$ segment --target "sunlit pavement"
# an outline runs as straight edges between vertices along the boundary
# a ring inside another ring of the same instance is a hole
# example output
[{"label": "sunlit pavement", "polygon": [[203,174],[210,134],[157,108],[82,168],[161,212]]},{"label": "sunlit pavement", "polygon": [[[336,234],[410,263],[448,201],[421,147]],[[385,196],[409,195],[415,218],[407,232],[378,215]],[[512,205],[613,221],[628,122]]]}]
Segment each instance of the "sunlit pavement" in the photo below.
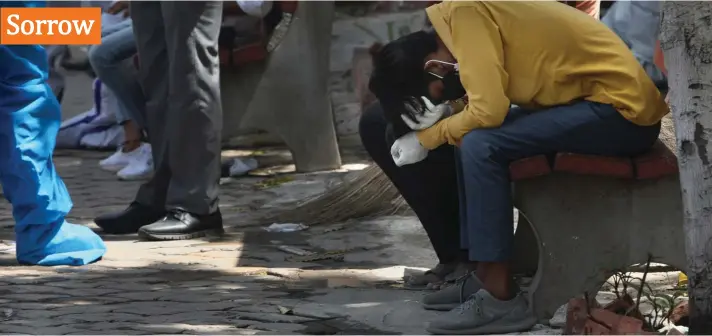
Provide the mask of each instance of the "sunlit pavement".
[{"label": "sunlit pavement", "polygon": [[[344,171],[320,174],[292,175],[266,187],[262,177],[224,179],[220,203],[228,233],[226,237],[200,240],[165,242],[138,242],[135,236],[105,236],[109,251],[104,259],[90,266],[49,268],[18,266],[14,259],[11,207],[3,201],[0,217],[0,333],[37,334],[153,334],[204,333],[210,334],[301,333],[423,333],[424,323],[435,314],[421,310],[418,301],[424,292],[404,290],[401,283],[405,268],[397,265],[429,266],[435,261],[417,221],[408,217],[388,217],[362,222],[350,222],[346,228],[331,231],[339,224],[312,227],[301,232],[283,233],[267,232],[257,218],[281,208],[299,198],[323,192],[327,186],[344,177]],[[122,209],[130,202],[140,182],[121,182],[112,174],[99,169],[96,162],[109,153],[85,151],[58,151],[55,162],[73,197],[75,206],[68,220],[93,227],[92,218],[98,214]],[[350,249],[342,261],[288,262],[293,255],[278,248],[285,245],[315,251]],[[279,156],[279,152],[262,151],[263,157]],[[226,151],[225,156],[245,154],[239,151]]]}]

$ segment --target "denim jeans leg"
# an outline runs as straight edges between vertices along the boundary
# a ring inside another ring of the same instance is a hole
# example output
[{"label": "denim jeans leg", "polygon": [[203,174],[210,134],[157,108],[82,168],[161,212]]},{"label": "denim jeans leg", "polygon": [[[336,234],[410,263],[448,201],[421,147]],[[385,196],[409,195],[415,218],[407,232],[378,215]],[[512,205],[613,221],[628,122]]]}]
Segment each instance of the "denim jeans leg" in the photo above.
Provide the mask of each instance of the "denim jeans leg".
[{"label": "denim jeans leg", "polygon": [[123,114],[136,122],[141,128],[145,128],[145,100],[139,83],[135,71],[131,71],[127,65],[131,57],[136,54],[136,45],[130,20],[109,28],[121,28],[102,36],[102,44],[94,46],[89,50],[89,59],[92,66],[97,75],[104,84],[113,91],[119,101],[119,108]]},{"label": "denim jeans leg", "polygon": [[[470,236],[467,223],[468,223],[468,201],[465,189],[465,185],[464,174],[462,166],[462,160],[460,148],[455,149],[455,160],[458,191],[459,207],[460,239],[459,245],[462,250],[469,250],[470,246]],[[512,105],[504,122],[508,124],[519,118],[523,117],[533,112],[514,105]]]},{"label": "denim jeans leg", "polygon": [[467,215],[465,223],[469,256],[472,261],[495,262],[506,262],[510,260],[513,240],[513,219],[509,165],[512,161],[536,155],[564,152],[609,156],[629,156],[641,153],[649,149],[657,139],[660,128],[659,124],[652,126],[638,126],[625,119],[610,105],[587,102],[579,102],[569,105],[556,107],[527,114],[512,120],[508,120],[499,128],[473,130],[463,138],[460,149],[461,169]]},{"label": "denim jeans leg", "polygon": [[102,104],[106,104],[108,106],[108,110],[114,113],[116,119],[116,123],[120,125],[130,120],[131,120],[131,116],[127,112],[127,111],[121,102],[116,96],[110,88],[107,87],[102,90],[101,94],[103,95],[101,100]]},{"label": "denim jeans leg", "polygon": [[129,18],[125,20],[116,24],[111,25],[107,26],[102,26],[102,32],[101,30],[102,37],[105,37],[127,28],[131,29],[132,27],[132,22]]}]

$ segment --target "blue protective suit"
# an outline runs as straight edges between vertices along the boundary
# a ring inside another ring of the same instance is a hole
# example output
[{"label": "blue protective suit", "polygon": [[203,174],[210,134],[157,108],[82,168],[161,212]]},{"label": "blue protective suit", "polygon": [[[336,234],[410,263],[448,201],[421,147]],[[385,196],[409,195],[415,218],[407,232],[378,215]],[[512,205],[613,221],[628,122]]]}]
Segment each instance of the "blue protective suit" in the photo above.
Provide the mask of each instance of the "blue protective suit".
[{"label": "blue protective suit", "polygon": [[667,80],[660,69],[653,63],[654,52],[659,33],[659,23],[662,6],[662,1],[640,1],[622,0],[614,3],[605,14],[601,20],[605,24],[612,30],[618,34],[621,38],[631,49],[634,55],[646,72],[658,86],[666,86]]},{"label": "blue protective suit", "polygon": [[[45,266],[66,265],[84,265],[100,259],[107,250],[100,237],[87,227],[68,223],[64,219],[73,206],[67,189],[55,170],[52,160],[52,155],[61,118],[60,107],[51,89],[47,84],[48,72],[48,62],[44,48],[36,45],[26,46],[0,45],[0,139],[0,178],[5,196],[13,206],[13,216],[16,222],[16,253],[19,263]],[[0,7],[42,7],[44,2],[30,1],[18,2],[0,1]]]}]

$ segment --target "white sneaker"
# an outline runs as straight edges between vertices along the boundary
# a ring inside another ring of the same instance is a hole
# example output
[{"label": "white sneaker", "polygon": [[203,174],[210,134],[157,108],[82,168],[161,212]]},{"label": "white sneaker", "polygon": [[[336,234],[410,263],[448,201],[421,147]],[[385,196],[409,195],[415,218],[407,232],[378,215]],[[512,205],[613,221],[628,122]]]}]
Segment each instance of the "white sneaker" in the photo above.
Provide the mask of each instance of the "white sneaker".
[{"label": "white sneaker", "polygon": [[128,152],[123,152],[121,147],[113,154],[107,158],[99,162],[99,165],[102,169],[113,172],[117,172],[129,165],[133,158],[141,155],[141,147],[148,144],[143,144],[132,151]]},{"label": "white sneaker", "polygon": [[140,180],[150,178],[153,173],[153,163],[151,147],[149,144],[143,144],[135,151],[140,152],[131,158],[128,165],[119,171],[117,173],[117,177],[121,180]]},{"label": "white sneaker", "polygon": [[230,166],[229,171],[229,176],[236,177],[244,175],[251,171],[256,169],[259,165],[257,160],[251,157],[242,159],[238,158],[234,158],[233,162]]}]

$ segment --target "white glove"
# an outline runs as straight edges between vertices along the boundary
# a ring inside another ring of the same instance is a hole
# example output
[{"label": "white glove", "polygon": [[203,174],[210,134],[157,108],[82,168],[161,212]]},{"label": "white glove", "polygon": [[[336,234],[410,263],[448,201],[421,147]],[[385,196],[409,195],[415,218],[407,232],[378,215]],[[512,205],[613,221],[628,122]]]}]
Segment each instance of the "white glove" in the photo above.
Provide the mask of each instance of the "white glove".
[{"label": "white glove", "polygon": [[445,116],[449,116],[452,112],[452,107],[448,104],[440,104],[436,106],[425,97],[421,97],[425,105],[425,110],[423,114],[417,113],[408,105],[405,107],[412,112],[416,119],[415,121],[405,115],[401,115],[402,120],[413,130],[422,130],[430,127],[436,123]]},{"label": "white glove", "polygon": [[395,141],[391,148],[391,155],[396,165],[400,167],[404,165],[416,163],[424,160],[427,156],[429,151],[420,144],[415,132],[410,132]]}]

